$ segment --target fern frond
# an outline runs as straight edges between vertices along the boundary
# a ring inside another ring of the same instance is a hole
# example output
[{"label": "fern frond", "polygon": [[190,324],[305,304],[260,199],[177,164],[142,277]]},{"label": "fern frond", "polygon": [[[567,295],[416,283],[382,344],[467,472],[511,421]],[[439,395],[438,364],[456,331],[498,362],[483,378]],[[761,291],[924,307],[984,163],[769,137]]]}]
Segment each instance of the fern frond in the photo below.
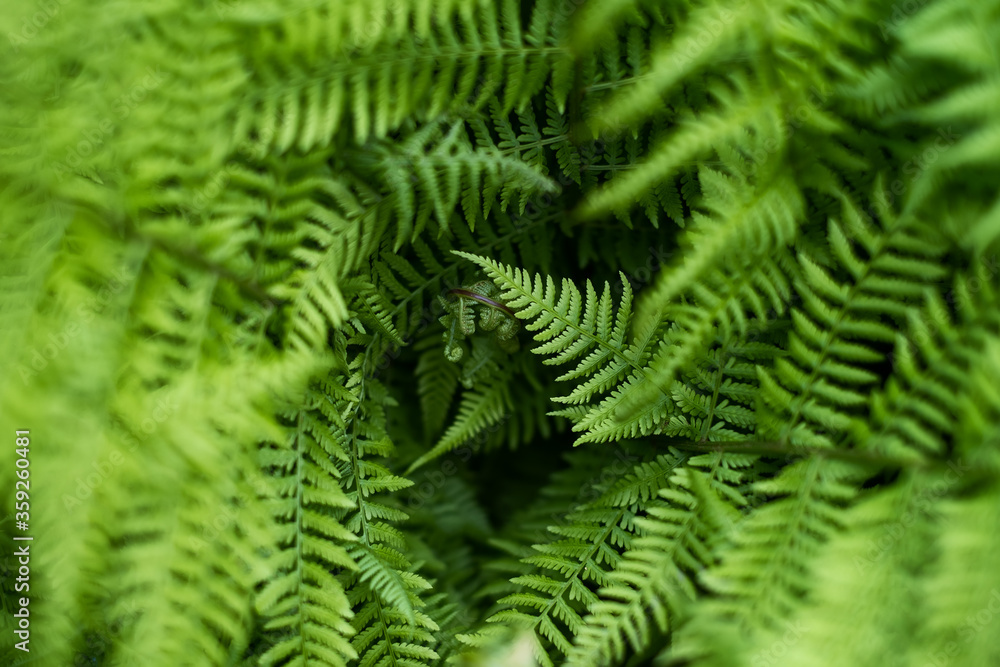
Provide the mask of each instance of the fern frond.
[{"label": "fern frond", "polygon": [[677,636],[671,655],[703,658],[702,652],[715,653],[711,640],[702,633],[721,626],[734,626],[747,635],[774,630],[794,613],[811,586],[813,572],[809,566],[824,543],[840,528],[839,507],[856,494],[851,482],[859,480],[859,472],[849,466],[815,458],[786,466],[776,478],[755,483],[755,490],[772,498],[738,523],[729,535],[729,545],[716,551],[717,563],[712,563],[699,577],[699,582],[715,595],[699,606],[689,623]]},{"label": "fern frond", "polygon": [[[340,397],[336,404],[345,415],[333,423],[341,425],[337,435],[346,456],[335,462],[346,497],[356,509],[342,519],[343,525],[358,538],[347,551],[357,565],[357,572],[342,572],[340,580],[354,609],[352,624],[356,633],[351,643],[363,664],[375,664],[385,659],[415,665],[436,660],[438,656],[431,647],[435,640],[433,633],[440,628],[421,608],[426,604],[419,595],[430,588],[430,584],[415,571],[405,552],[405,536],[394,524],[409,517],[390,500],[386,502],[381,495],[410,487],[413,482],[391,473],[375,456],[387,457],[393,453],[393,445],[385,433],[385,406],[392,403],[381,384],[364,376],[364,362],[363,358],[353,361],[352,376],[332,379],[324,386],[329,395]],[[338,381],[344,381],[345,390],[337,388]]]},{"label": "fern frond", "polygon": [[231,666],[496,664],[645,665],[1000,663],[988,615],[999,609],[1000,343],[996,252],[1000,238],[1000,59],[1000,0],[773,0],[607,0],[366,0],[142,0],[96,3],[0,3],[0,282],[0,421],[9,438],[0,478],[5,495],[4,539],[30,536],[30,564],[5,559],[0,607],[33,629],[30,651],[0,650],[0,663]]},{"label": "fern frond", "polygon": [[259,452],[263,467],[273,473],[279,496],[271,512],[282,529],[278,541],[281,548],[273,557],[276,575],[255,598],[256,609],[268,619],[266,626],[273,634],[270,647],[259,657],[262,665],[296,664],[305,661],[326,665],[343,665],[359,656],[349,641],[354,632],[350,622],[353,612],[343,589],[330,571],[355,570],[359,567],[344,545],[357,541],[355,534],[344,528],[333,516],[354,505],[342,491],[336,480],[341,474],[333,461],[346,459],[347,455],[327,421],[331,419],[336,428],[343,428],[342,418],[325,396],[311,391],[305,405],[315,405],[312,410],[301,410],[289,417],[294,421],[288,444],[279,448],[265,447]]},{"label": "fern frond", "polygon": [[997,546],[1000,500],[996,485],[992,485],[971,499],[948,499],[940,505],[942,532],[940,540],[941,555],[933,576],[926,580],[925,593],[934,602],[927,611],[926,648],[929,654],[937,655],[942,651],[954,651],[953,646],[958,642],[963,660],[971,664],[994,661],[1000,657],[1000,646],[995,635],[986,630],[980,621],[1000,604],[1000,585],[995,568],[990,564]]},{"label": "fern frond", "polygon": [[[940,529],[936,525],[935,494],[930,477],[909,475],[897,486],[864,499],[842,515],[844,530],[834,534],[815,565],[815,580],[810,597],[814,604],[805,606],[783,626],[762,634],[750,647],[754,654],[770,658],[776,643],[788,640],[786,659],[804,664],[815,662],[817,656],[827,656],[861,665],[877,665],[889,660],[915,661],[927,656],[925,643],[911,641],[926,632],[923,613],[919,617],[908,612],[924,600],[919,582],[927,573],[935,559],[933,546]],[[843,632],[850,632],[858,641],[843,642]],[[710,636],[702,632],[701,640]]]},{"label": "fern frond", "polygon": [[793,330],[788,343],[790,358],[778,360],[772,370],[760,369],[762,397],[781,416],[764,435],[798,446],[829,446],[851,426],[850,411],[865,404],[865,389],[879,377],[868,366],[878,362],[884,353],[877,348],[896,339],[884,316],[902,323],[929,282],[943,275],[934,261],[940,251],[927,230],[919,233],[904,221],[896,223],[884,206],[881,211],[888,219],[883,230],[868,225],[857,209],[845,203],[844,221],[830,220],[828,238],[837,266],[845,277],[839,279],[804,251],[798,254],[801,276],[794,284],[804,306],[792,311]]},{"label": "fern frond", "polygon": [[919,80],[943,81],[928,95],[898,114],[901,122],[916,121],[928,129],[928,140],[917,148],[906,166],[909,173],[918,170],[912,200],[923,205],[933,206],[933,196],[940,195],[945,187],[957,187],[968,193],[967,202],[975,212],[969,217],[980,219],[963,224],[955,232],[965,248],[979,251],[993,246],[1000,230],[1000,202],[990,184],[996,175],[990,158],[1000,144],[1000,126],[989,110],[1000,97],[997,79],[1000,68],[992,55],[992,46],[1000,32],[1000,23],[993,7],[957,0],[918,13],[899,27],[900,48],[907,59],[918,63],[919,76],[910,77]]},{"label": "fern frond", "polygon": [[[760,17],[758,8],[743,3],[735,12],[722,3],[711,3],[693,12],[677,34],[662,47],[651,54],[648,70],[644,77],[615,96],[592,120],[595,130],[600,131],[630,126],[659,108],[662,93],[676,84],[679,80],[722,52],[731,49],[739,32],[750,29]],[[707,33],[713,37],[706,46],[699,42]],[[778,14],[781,10],[780,5],[769,9]]]},{"label": "fern frond", "polygon": [[1000,460],[997,419],[1000,414],[1000,396],[995,388],[995,375],[1000,367],[1000,344],[995,336],[987,341],[972,374],[973,397],[963,405],[954,450],[957,457],[935,481],[933,498],[944,497],[933,508],[938,513],[941,532],[939,541],[940,555],[929,576],[923,579],[922,593],[934,600],[926,619],[926,649],[936,655],[942,650],[954,652],[953,645],[958,641],[962,655],[972,662],[995,660],[1000,652],[1000,642],[982,626],[986,609],[991,613],[1000,603],[1000,586],[995,568],[984,564],[996,547],[998,516],[998,487],[996,477]]},{"label": "fern frond", "polygon": [[620,425],[607,415],[608,405],[613,405],[640,384],[652,381],[643,364],[654,331],[647,332],[637,343],[626,342],[631,310],[631,291],[623,277],[624,293],[616,314],[612,309],[610,289],[606,284],[600,299],[588,280],[586,302],[572,282],[564,281],[558,300],[555,285],[550,277],[544,283],[541,276],[533,277],[520,269],[507,267],[495,261],[460,252],[455,252],[483,267],[503,292],[501,296],[518,317],[530,321],[524,328],[536,332],[534,339],[543,343],[532,350],[536,354],[554,355],[544,363],[559,364],[577,361],[576,367],[558,378],[564,380],[586,378],[568,395],[553,400],[577,405],[593,399],[603,393],[610,394],[599,405],[587,408],[586,412],[569,409],[554,414],[576,417],[575,431],[585,432],[576,443],[626,438],[652,433],[672,409],[669,395],[662,391],[660,399],[632,417],[628,423]]},{"label": "fern frond", "polygon": [[922,459],[949,455],[953,450],[961,413],[961,406],[982,393],[974,384],[974,366],[1000,332],[1000,324],[997,320],[997,295],[989,280],[988,268],[980,264],[974,272],[959,274],[948,297],[957,312],[953,314],[948,304],[938,292],[929,290],[924,307],[908,313],[908,330],[897,335],[892,359],[894,372],[885,389],[872,395],[870,413],[865,419],[858,419],[853,430],[858,446],[894,456]]},{"label": "fern frond", "polygon": [[[449,232],[451,215],[460,203],[470,229],[474,230],[481,211],[484,218],[493,202],[479,198],[479,192],[494,193],[503,186],[500,207],[504,211],[515,195],[520,195],[520,209],[522,213],[528,196],[535,193],[555,192],[556,184],[521,161],[507,157],[499,152],[473,148],[466,135],[462,133],[463,124],[455,122],[443,137],[436,124],[429,125],[401,144],[384,145],[378,152],[379,160],[378,168],[394,192],[399,224],[396,240],[396,249],[423,229],[432,214],[443,232]],[[415,200],[422,203],[419,207],[414,205]]]},{"label": "fern frond", "polygon": [[[635,652],[647,649],[654,632],[667,630],[685,603],[696,596],[695,573],[712,561],[710,546],[730,530],[738,514],[728,498],[732,490],[721,496],[715,486],[737,484],[742,475],[738,472],[749,460],[739,455],[707,455],[692,458],[672,475],[669,486],[659,492],[662,503],[648,508],[647,516],[636,519],[637,526],[646,534],[634,540],[632,547],[609,577],[609,583],[597,592],[601,599],[592,605],[567,659],[567,664],[575,666],[602,665],[622,660],[628,643]],[[734,496],[738,503],[745,502],[738,493]]]},{"label": "fern frond", "polygon": [[370,137],[382,139],[411,119],[429,120],[491,96],[503,98],[505,108],[522,107],[542,88],[552,68],[566,59],[557,42],[564,20],[553,14],[550,3],[538,3],[528,25],[522,28],[520,10],[510,5],[467,1],[443,3],[432,12],[423,2],[376,3],[352,9],[326,1],[278,19],[257,17],[255,29],[245,31],[247,69],[252,73],[251,104],[239,123],[239,137],[254,136],[261,150],[283,153],[293,148],[303,151],[330,145],[346,124],[358,146]]},{"label": "fern frond", "polygon": [[445,289],[463,286],[460,269],[464,262],[450,255],[450,251],[459,246],[475,248],[478,252],[493,253],[530,265],[537,265],[550,243],[550,231],[547,227],[545,217],[524,222],[494,211],[492,215],[495,224],[486,228],[479,228],[474,235],[465,225],[453,227],[454,236],[445,235],[439,227],[432,225],[430,234],[414,239],[406,253],[399,253],[387,248],[382,250],[373,264],[376,286],[392,297],[392,305],[387,314],[404,340],[409,340],[427,328],[441,313],[441,306],[437,299]]},{"label": "fern frond", "polygon": [[498,423],[510,411],[511,401],[508,385],[509,379],[494,377],[480,389],[464,392],[458,410],[455,420],[433,447],[412,463],[408,470],[410,472],[432,460],[468,441],[486,429]]},{"label": "fern frond", "polygon": [[[663,313],[680,295],[696,291],[699,285],[708,282],[708,271],[720,265],[724,255],[729,265],[737,268],[731,272],[748,271],[746,264],[754,264],[787,246],[796,236],[798,226],[804,217],[805,207],[802,196],[792,179],[781,177],[755,190],[744,175],[732,176],[704,167],[698,175],[705,198],[708,216],[698,213],[692,216],[694,224],[684,240],[692,247],[679,265],[661,273],[653,287],[644,294],[636,316],[636,326],[641,329],[650,326],[669,312]],[[752,298],[758,292],[775,294],[771,308],[778,308],[787,297],[782,291],[780,276],[770,277],[765,274],[753,277],[763,283],[743,299]],[[768,286],[778,282],[777,291]],[[758,306],[759,316],[767,310]]]},{"label": "fern frond", "polygon": [[356,290],[355,309],[360,320],[370,328],[379,334],[389,345],[403,346],[405,342],[397,330],[391,318],[391,306],[374,284],[366,282],[350,283],[352,291]]},{"label": "fern frond", "polygon": [[705,355],[695,368],[685,373],[682,381],[675,383],[671,393],[677,409],[662,428],[664,435],[690,442],[737,441],[747,439],[757,428],[756,402],[759,388],[756,382],[758,365],[772,362],[774,358],[781,356],[781,350],[765,342],[743,343],[733,336]]},{"label": "fern frond", "polygon": [[[636,519],[660,489],[665,488],[672,473],[686,459],[684,455],[672,454],[635,467],[624,476],[618,471],[622,463],[617,461],[603,470],[600,478],[618,479],[595,500],[581,504],[547,529],[557,538],[533,546],[534,553],[521,559],[522,563],[532,566],[532,571],[514,577],[509,581],[520,588],[497,601],[503,607],[487,619],[487,623],[501,623],[529,631],[536,658],[541,665],[553,665],[556,658],[569,652],[573,637],[582,629],[582,615],[599,600],[591,588],[606,585],[621,560],[621,552],[630,549],[638,529]],[[483,645],[495,632],[487,627],[475,634],[461,636],[461,640],[473,646]]]},{"label": "fern frond", "polygon": [[[309,156],[258,160],[247,157],[232,161],[215,179],[214,188],[206,187],[195,200],[195,212],[211,229],[199,235],[208,252],[219,254],[217,236],[225,239],[235,231],[242,244],[223,261],[235,276],[245,276],[266,293],[266,297],[281,304],[280,317],[287,344],[300,351],[322,349],[326,344],[328,331],[346,321],[350,295],[345,295],[342,283],[356,270],[368,251],[366,245],[378,239],[374,229],[366,233],[360,221],[364,208],[351,182],[335,173],[328,164],[329,153],[318,152]],[[157,239],[165,241],[166,230],[157,234]]]},{"label": "fern frond", "polygon": [[[727,271],[714,271],[700,280],[691,289],[690,302],[666,307],[666,319],[672,320],[668,334],[659,343],[645,370],[651,382],[640,385],[623,400],[608,400],[593,414],[608,426],[619,429],[660,402],[664,391],[672,391],[681,371],[702,357],[717,337],[725,340],[735,336],[746,336],[753,321],[763,328],[770,320],[785,313],[791,289],[783,264],[788,264],[788,256],[781,252],[776,259],[763,258]],[[658,316],[649,324],[655,332]]]},{"label": "fern frond", "polygon": [[444,425],[454,396],[459,384],[459,368],[442,353],[439,337],[434,336],[420,341],[414,347],[421,353],[415,371],[417,378],[417,389],[420,400],[425,437],[436,436]]},{"label": "fern frond", "polygon": [[[200,662],[209,666],[241,654],[249,645],[248,625],[252,592],[272,575],[274,563],[264,560],[274,547],[266,504],[257,495],[271,495],[255,469],[250,443],[260,436],[282,438],[284,434],[251,405],[233,404],[232,397],[246,394],[235,388],[247,383],[248,377],[233,371],[217,371],[206,395],[174,389],[168,401],[179,420],[158,425],[152,447],[140,447],[134,435],[143,431],[127,421],[121,427],[130,436],[118,444],[135,443],[121,464],[126,475],[144,469],[171,471],[155,482],[149,480],[139,488],[106,488],[106,511],[115,518],[104,537],[106,545],[121,544],[101,577],[106,583],[108,622],[121,624],[122,634],[112,651],[113,661],[139,655],[150,665],[189,660],[181,655],[197,645]],[[116,401],[124,416],[133,414],[149,397],[134,391]],[[191,429],[187,424],[212,424],[205,414],[214,414],[215,429]],[[198,610],[188,615],[176,615],[176,607],[195,604]],[[228,459],[230,479],[223,481],[218,472]],[[196,592],[187,583],[192,581],[205,582]],[[170,496],[176,500],[164,506],[162,498]],[[217,577],[218,571],[229,573],[225,579]],[[129,385],[134,376],[122,379]]]},{"label": "fern frond", "polygon": [[[593,218],[608,212],[627,208],[657,183],[674,175],[688,162],[704,154],[714,147],[739,135],[747,124],[767,115],[770,110],[767,102],[748,94],[750,102],[739,106],[738,111],[701,114],[697,119],[685,118],[677,124],[678,128],[672,136],[652,149],[638,168],[609,182],[606,186],[593,192],[584,203],[580,215],[584,218]],[[717,95],[735,105],[735,94],[720,89]],[[737,80],[735,84],[737,90],[748,87],[748,83]]]},{"label": "fern frond", "polygon": [[544,282],[541,276],[533,277],[519,269],[512,269],[492,260],[456,250],[456,254],[480,265],[503,291],[500,296],[519,319],[528,321],[524,328],[535,333],[534,339],[543,343],[533,349],[533,353],[552,356],[544,363],[555,365],[579,360],[574,368],[561,376],[560,380],[586,378],[571,394],[555,400],[573,404],[585,402],[614,386],[630,370],[640,370],[637,350],[625,342],[631,313],[632,292],[626,279],[622,276],[624,292],[616,313],[612,307],[610,290],[607,283],[600,297],[590,282],[586,283],[586,301],[570,281],[564,280],[559,294],[551,277]]}]

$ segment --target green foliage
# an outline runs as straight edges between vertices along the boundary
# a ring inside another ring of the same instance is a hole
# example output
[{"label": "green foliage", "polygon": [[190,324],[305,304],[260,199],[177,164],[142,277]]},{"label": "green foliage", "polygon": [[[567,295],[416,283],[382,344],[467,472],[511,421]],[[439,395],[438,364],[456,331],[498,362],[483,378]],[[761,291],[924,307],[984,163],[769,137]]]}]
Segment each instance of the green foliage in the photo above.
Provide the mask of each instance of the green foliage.
[{"label": "green foliage", "polygon": [[279,497],[274,505],[273,515],[281,531],[279,543],[283,548],[275,554],[275,571],[281,573],[270,581],[257,597],[256,606],[261,613],[272,618],[265,626],[279,633],[272,647],[261,656],[261,665],[285,664],[286,658],[300,656],[319,664],[343,665],[345,659],[357,659],[357,653],[347,640],[354,632],[349,620],[353,614],[344,591],[331,572],[358,570],[358,565],[343,545],[352,545],[358,538],[331,516],[355,505],[339,486],[340,470],[331,462],[349,457],[341,445],[343,424],[338,411],[329,398],[313,392],[297,412],[288,416],[294,425],[288,445],[284,448],[266,447],[261,450],[262,468],[274,471]]},{"label": "green foliage", "polygon": [[693,665],[998,665],[1000,493],[1000,266],[999,0],[606,2],[485,0],[337,2],[330,0],[137,0],[127,3],[9,3],[1,11],[0,93],[0,417],[6,436],[3,542],[30,545],[30,589],[12,552],[2,554],[3,634],[16,640],[22,599],[29,599],[30,642],[0,646],[3,664],[144,666]]}]

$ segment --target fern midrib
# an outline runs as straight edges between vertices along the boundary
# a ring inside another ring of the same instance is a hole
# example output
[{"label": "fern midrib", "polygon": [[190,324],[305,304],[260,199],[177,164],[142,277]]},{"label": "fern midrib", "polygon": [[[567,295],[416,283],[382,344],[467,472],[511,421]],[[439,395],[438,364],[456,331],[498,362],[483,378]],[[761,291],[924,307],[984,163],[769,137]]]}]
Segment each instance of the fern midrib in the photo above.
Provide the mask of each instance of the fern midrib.
[{"label": "fern midrib", "polygon": [[[351,419],[350,455],[357,489],[358,517],[359,516],[364,544],[373,557],[377,558],[373,551],[364,507],[366,503],[361,483],[360,455],[357,448],[357,434],[356,430],[357,416],[365,397],[364,370],[367,366],[369,358],[366,348],[364,361],[361,368],[361,378],[358,391],[358,400],[353,411]],[[398,661],[392,637],[389,632],[389,625],[385,617],[382,603],[378,594],[373,588],[369,587],[372,602],[375,606],[382,635],[385,639],[387,649],[392,665],[397,665]]]},{"label": "fern midrib", "polygon": [[[614,172],[634,170],[640,167],[640,165],[635,163],[626,163],[622,164],[595,164],[581,165],[581,171],[596,172],[605,172],[607,171]],[[691,164],[695,164],[693,161]]]},{"label": "fern midrib", "polygon": [[718,367],[716,370],[715,379],[713,383],[713,394],[708,408],[708,412],[702,432],[699,438],[699,443],[705,443],[711,430],[711,426],[715,417],[715,411],[717,404],[719,394],[719,390],[722,380],[723,372],[723,362],[720,356]]},{"label": "fern midrib", "polygon": [[[879,236],[877,251],[871,254],[869,260],[865,263],[863,272],[854,280],[849,289],[843,305],[839,305],[834,325],[830,327],[828,335],[822,349],[818,351],[817,359],[821,362],[827,358],[830,346],[839,340],[838,331],[848,313],[847,304],[851,303],[865,278],[872,273],[875,261],[883,255],[889,241],[885,236]],[[797,395],[793,410],[788,423],[784,428],[784,432],[778,441],[784,446],[788,446],[791,431],[798,423],[807,398],[811,393],[811,388],[818,378],[822,363],[816,363],[808,375],[806,383]],[[811,314],[803,312],[803,316],[807,317],[810,321],[814,319]],[[823,304],[828,302],[823,298]]]},{"label": "fern midrib", "polygon": [[[656,75],[648,74],[638,74],[640,75],[629,76],[611,81],[606,81],[586,86],[582,89],[584,93],[605,90],[613,90],[617,88],[624,88],[635,85],[644,80],[654,79]],[[712,62],[716,64],[729,63],[744,63],[753,58],[748,56],[740,56],[736,57],[713,57]]]},{"label": "fern midrib", "polygon": [[[261,102],[273,96],[273,90],[294,90],[301,91],[318,82],[328,82],[334,80],[345,80],[359,71],[381,70],[390,64],[396,74],[396,68],[409,63],[429,61],[436,62],[446,57],[454,61],[469,60],[478,60],[485,57],[496,56],[543,55],[568,55],[568,50],[563,47],[527,47],[523,48],[468,50],[442,50],[435,53],[422,55],[410,55],[414,53],[393,49],[391,57],[384,57],[386,52],[379,52],[375,58],[359,60],[331,61],[336,63],[319,75],[300,77],[296,79],[282,79],[262,76],[258,79],[269,86],[263,88],[260,93],[248,95],[248,105]],[[273,73],[280,75],[280,70]]]},{"label": "fern midrib", "polygon": [[141,242],[146,246],[144,256],[154,248],[175,259],[212,274],[225,279],[233,284],[242,292],[256,302],[263,304],[270,302],[279,301],[254,279],[245,278],[222,263],[218,263],[203,253],[191,247],[176,243],[173,239],[159,235],[153,230],[141,230],[134,224],[127,222],[122,226],[115,229],[126,237]]},{"label": "fern midrib", "polygon": [[[516,157],[521,158],[520,153],[550,145],[567,142],[569,141],[569,134],[560,134],[549,138],[532,141],[528,143],[520,143],[517,139],[513,140],[518,144],[515,146],[503,149],[495,148],[496,152],[506,157],[512,154],[516,154]],[[510,141],[504,139],[501,135],[501,141]],[[521,134],[517,138],[525,135]]]},{"label": "fern midrib", "polygon": [[[304,485],[305,449],[302,442],[303,432],[303,411],[299,410],[297,417],[296,439],[295,437],[298,459],[296,469],[296,503],[297,507],[296,526],[297,533],[296,548],[296,573],[297,589],[301,589],[304,581],[303,560],[304,560],[303,543],[305,536],[303,523],[304,515]],[[303,600],[300,590],[296,590],[299,596],[298,621],[298,635],[301,654],[306,656],[305,639],[305,615],[302,608]]]},{"label": "fern midrib", "polygon": [[[564,329],[569,329],[588,339],[597,346],[611,352],[616,357],[624,361],[637,373],[647,380],[651,380],[645,368],[636,364],[626,353],[632,347],[626,343],[621,349],[612,345],[583,327],[579,322],[575,322],[556,310],[555,305],[550,305],[543,300],[539,302],[531,291],[525,290],[518,281],[508,278],[507,273],[502,264],[497,263],[500,267],[492,266],[488,267],[512,286],[507,289],[513,289],[530,303],[535,303],[553,315],[553,321],[558,320],[565,325]],[[528,273],[522,271],[522,279],[526,281],[530,287],[532,283],[531,277]],[[581,311],[586,307],[581,294]],[[546,325],[546,329],[552,329],[552,321]],[[636,350],[634,356],[638,357],[640,351]],[[623,332],[623,343],[626,336]]]},{"label": "fern midrib", "polygon": [[[813,457],[808,464],[808,475],[796,491],[797,500],[794,513],[784,530],[776,531],[780,536],[778,541],[770,543],[769,553],[773,556],[780,554],[781,558],[769,557],[763,573],[754,581],[767,584],[760,585],[759,590],[763,592],[763,597],[767,598],[767,592],[779,587],[775,582],[780,582],[780,577],[775,576],[779,565],[787,563],[787,556],[793,549],[795,540],[801,532],[801,528],[805,522],[805,516],[816,489],[821,457]],[[739,620],[745,626],[752,619],[758,618],[756,614],[748,614]],[[762,619],[765,624],[772,619]],[[773,604],[775,599],[771,598],[771,604]]]},{"label": "fern midrib", "polygon": [[576,569],[560,586],[558,593],[551,598],[544,610],[535,619],[531,626],[532,631],[534,632],[538,624],[544,616],[549,616],[557,600],[563,596],[573,581],[580,578],[582,571],[586,568],[587,564],[594,556],[607,539],[624,516],[625,508],[621,508],[617,511],[615,521],[609,521],[599,540],[594,542],[590,546],[586,556],[580,560],[580,562]]},{"label": "fern midrib", "polygon": [[[667,539],[669,543],[668,549],[658,553],[671,563],[676,563],[675,554],[689,539],[697,539],[697,532],[692,529],[696,518],[695,509],[685,508],[684,517],[682,521],[673,525],[680,529],[671,537]],[[626,619],[636,613],[636,607],[641,613],[645,608],[647,599],[657,594],[652,585],[641,589],[636,589],[624,582],[619,582],[619,585],[635,592],[635,596],[628,601],[618,603],[621,613],[617,615],[617,619]],[[712,465],[709,476],[710,482],[714,482],[721,464],[723,454],[719,453]],[[630,621],[620,621],[613,624],[615,634],[620,638],[623,632],[627,640],[629,633],[622,630],[622,623],[626,622],[632,625]],[[610,632],[604,632],[597,640],[601,645],[610,642],[612,647],[615,643],[609,637]],[[691,491],[686,487],[682,487],[686,494],[691,495]],[[575,644],[574,649],[583,650],[581,644]],[[571,664],[580,664],[575,659]],[[632,549],[638,549],[639,545],[635,545]],[[657,536],[657,540],[665,538]],[[656,518],[657,523],[661,522]]]}]

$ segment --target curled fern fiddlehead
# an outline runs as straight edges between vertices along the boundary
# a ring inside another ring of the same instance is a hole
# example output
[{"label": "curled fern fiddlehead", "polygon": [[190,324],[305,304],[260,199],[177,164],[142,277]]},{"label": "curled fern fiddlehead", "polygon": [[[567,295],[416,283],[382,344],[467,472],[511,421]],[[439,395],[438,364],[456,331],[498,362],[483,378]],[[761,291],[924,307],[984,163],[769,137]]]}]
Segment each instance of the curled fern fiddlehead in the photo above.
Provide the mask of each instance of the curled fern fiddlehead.
[{"label": "curled fern fiddlehead", "polygon": [[499,297],[500,290],[490,281],[480,281],[467,288],[455,288],[448,291],[445,297],[438,297],[447,313],[439,319],[446,328],[444,338],[446,342],[445,355],[450,361],[457,362],[463,357],[464,350],[460,343],[464,338],[475,334],[477,307],[479,316],[479,328],[483,331],[492,331],[501,349],[509,353],[516,352],[519,348],[516,334],[520,326],[513,312]]}]

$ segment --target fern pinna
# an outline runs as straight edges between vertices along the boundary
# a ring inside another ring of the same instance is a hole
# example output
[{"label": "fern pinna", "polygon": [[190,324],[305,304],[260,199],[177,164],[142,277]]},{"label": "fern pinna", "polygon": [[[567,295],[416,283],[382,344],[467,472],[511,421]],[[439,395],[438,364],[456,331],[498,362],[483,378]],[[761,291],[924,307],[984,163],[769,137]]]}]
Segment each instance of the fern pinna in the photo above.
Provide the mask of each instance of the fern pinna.
[{"label": "fern pinna", "polygon": [[587,2],[576,0],[288,0],[6,3],[0,13],[6,51],[0,61],[0,350],[0,423],[32,445],[6,448],[4,543],[30,546],[29,565],[4,553],[2,664],[266,666],[566,665],[570,667],[999,664],[1000,581],[994,564],[1000,532],[1000,318],[997,299],[1000,0],[774,0]]}]

